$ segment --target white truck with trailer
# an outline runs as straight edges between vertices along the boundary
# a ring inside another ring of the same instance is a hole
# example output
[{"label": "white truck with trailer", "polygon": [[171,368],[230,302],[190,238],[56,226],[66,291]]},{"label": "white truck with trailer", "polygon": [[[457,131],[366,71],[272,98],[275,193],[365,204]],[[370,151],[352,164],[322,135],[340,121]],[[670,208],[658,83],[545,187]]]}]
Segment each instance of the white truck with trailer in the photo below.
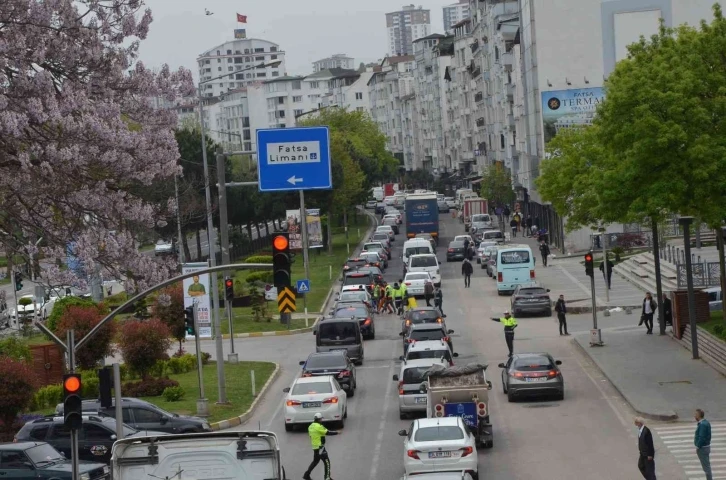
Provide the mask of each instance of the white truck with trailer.
[{"label": "white truck with trailer", "polygon": [[486,379],[487,365],[473,363],[461,366],[444,367],[440,365],[434,365],[427,373],[427,380],[421,387],[427,392],[427,416],[430,418],[459,416],[470,429],[477,439],[478,444],[486,448],[493,448],[493,437],[489,406],[488,394],[492,387],[492,383]]}]

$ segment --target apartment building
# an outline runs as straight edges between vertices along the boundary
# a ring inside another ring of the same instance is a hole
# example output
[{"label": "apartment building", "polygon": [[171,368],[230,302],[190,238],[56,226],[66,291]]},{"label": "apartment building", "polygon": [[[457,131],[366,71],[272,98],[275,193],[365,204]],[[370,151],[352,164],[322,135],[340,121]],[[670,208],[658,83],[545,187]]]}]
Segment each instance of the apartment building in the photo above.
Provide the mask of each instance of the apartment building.
[{"label": "apartment building", "polygon": [[427,36],[431,33],[430,14],[430,10],[425,9],[421,6],[417,7],[413,4],[403,7],[398,11],[386,14],[387,37],[388,43],[388,56],[404,56],[413,54],[413,42],[418,39]]},{"label": "apartment building", "polygon": [[355,69],[354,59],[344,54],[334,54],[332,56],[313,62],[313,74],[323,70],[335,68],[348,69]]},{"label": "apartment building", "polygon": [[470,11],[469,0],[459,0],[459,2],[454,4],[443,7],[443,17],[444,31],[448,34],[453,34],[453,26],[470,17]]}]

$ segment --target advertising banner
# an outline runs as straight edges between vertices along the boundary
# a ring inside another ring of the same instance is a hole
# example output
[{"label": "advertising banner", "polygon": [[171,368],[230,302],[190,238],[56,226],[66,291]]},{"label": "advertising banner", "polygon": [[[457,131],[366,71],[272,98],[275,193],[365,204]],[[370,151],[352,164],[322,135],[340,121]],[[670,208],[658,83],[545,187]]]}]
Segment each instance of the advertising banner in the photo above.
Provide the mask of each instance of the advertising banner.
[{"label": "advertising banner", "polygon": [[602,103],[605,97],[604,89],[600,87],[542,92],[542,107],[544,139],[545,145],[554,138],[559,131],[563,129],[591,124],[595,114],[597,106]]},{"label": "advertising banner", "polygon": [[464,403],[446,403],[444,406],[444,412],[447,417],[461,417],[465,424],[472,428],[476,428],[477,424],[477,408],[475,403],[471,402],[466,402]]},{"label": "advertising banner", "polygon": [[[306,209],[306,219],[308,239],[308,248],[323,248],[323,235],[320,217],[320,209]],[[302,235],[300,219],[300,210],[286,210],[286,216],[291,250],[302,250]]]},{"label": "advertising banner", "polygon": [[[210,301],[209,292],[209,274],[205,273],[200,275],[191,277],[183,280],[184,302],[185,308],[192,307],[196,302],[198,313],[198,331],[200,338],[212,338],[212,327]],[[209,268],[207,262],[199,262],[197,263],[188,263],[182,265],[182,273],[186,274]]]},{"label": "advertising banner", "polygon": [[246,39],[246,29],[235,29],[234,32],[234,38],[237,39]]}]

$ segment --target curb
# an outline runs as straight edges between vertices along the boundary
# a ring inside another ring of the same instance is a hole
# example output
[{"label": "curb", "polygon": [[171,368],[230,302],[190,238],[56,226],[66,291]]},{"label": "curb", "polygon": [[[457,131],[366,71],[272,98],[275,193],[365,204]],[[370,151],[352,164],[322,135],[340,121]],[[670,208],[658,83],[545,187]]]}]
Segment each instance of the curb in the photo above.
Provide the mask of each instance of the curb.
[{"label": "curb", "polygon": [[[577,314],[592,313],[592,306],[583,307],[571,306],[567,306],[567,313]],[[607,306],[598,306],[596,311],[600,312],[616,308],[621,308],[624,310],[628,308],[635,309],[642,308],[638,305],[634,306],[618,305],[609,305]]]},{"label": "curb", "polygon": [[265,394],[271,385],[276,379],[280,372],[281,368],[279,363],[275,363],[275,369],[266,382],[249,408],[242,415],[210,424],[210,428],[214,431],[222,430],[241,425],[251,417],[260,401],[264,398]]},{"label": "curb", "polygon": [[589,358],[596,367],[615,389],[624,399],[633,411],[634,411],[639,415],[647,419],[657,421],[673,421],[678,420],[678,416],[673,410],[666,413],[652,413],[638,410],[618,386],[607,374],[600,366],[593,356],[588,353],[584,346],[579,343],[574,337],[571,341],[572,341],[581,352],[588,358]]}]

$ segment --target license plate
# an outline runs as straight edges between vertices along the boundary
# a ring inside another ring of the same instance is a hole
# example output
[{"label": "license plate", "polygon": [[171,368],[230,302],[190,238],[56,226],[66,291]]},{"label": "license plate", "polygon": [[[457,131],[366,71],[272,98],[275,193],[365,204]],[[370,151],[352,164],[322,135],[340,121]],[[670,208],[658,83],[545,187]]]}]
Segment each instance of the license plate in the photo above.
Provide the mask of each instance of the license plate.
[{"label": "license plate", "polygon": [[529,382],[542,382],[547,380],[547,378],[545,377],[529,377],[531,378],[526,378],[526,381]]},{"label": "license plate", "polygon": [[318,408],[322,406],[322,403],[320,402],[303,402],[302,404],[303,408]]},{"label": "license plate", "polygon": [[451,456],[451,452],[449,451],[442,451],[438,452],[429,452],[428,455],[429,458],[450,458]]},{"label": "license plate", "polygon": [[416,404],[427,404],[427,399],[426,397],[422,397],[420,398],[416,398],[415,401]]}]

